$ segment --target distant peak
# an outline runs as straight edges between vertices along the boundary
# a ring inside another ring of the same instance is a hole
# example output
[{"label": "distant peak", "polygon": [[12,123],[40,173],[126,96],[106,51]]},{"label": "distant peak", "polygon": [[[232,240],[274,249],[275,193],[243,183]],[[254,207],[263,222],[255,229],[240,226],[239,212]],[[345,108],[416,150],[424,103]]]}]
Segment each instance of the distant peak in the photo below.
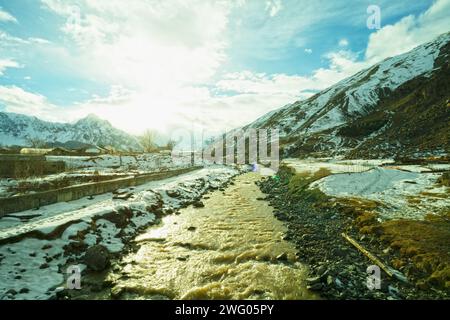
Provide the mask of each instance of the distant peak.
[{"label": "distant peak", "polygon": [[80,123],[88,123],[105,124],[110,125],[110,123],[106,120],[103,119],[92,113],[77,121],[78,125]]},{"label": "distant peak", "polygon": [[88,114],[84,119],[89,120],[94,120],[99,121],[97,120],[102,120],[101,118],[96,115],[92,113]]}]

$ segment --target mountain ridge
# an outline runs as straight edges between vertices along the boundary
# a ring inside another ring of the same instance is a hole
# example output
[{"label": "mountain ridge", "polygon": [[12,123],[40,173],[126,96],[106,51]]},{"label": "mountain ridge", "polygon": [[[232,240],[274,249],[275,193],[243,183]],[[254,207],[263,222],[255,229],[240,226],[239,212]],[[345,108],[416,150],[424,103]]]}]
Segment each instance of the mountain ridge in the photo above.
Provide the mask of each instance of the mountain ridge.
[{"label": "mountain ridge", "polygon": [[91,114],[84,118],[80,119],[74,123],[52,122],[42,120],[34,116],[30,116],[14,113],[0,112],[0,143],[6,146],[16,145],[19,146],[30,146],[30,139],[37,139],[51,145],[59,145],[64,146],[67,142],[71,145],[79,145],[112,146],[118,150],[129,151],[139,151],[143,149],[137,138],[123,131],[113,127],[108,121]]},{"label": "mountain ridge", "polygon": [[[444,85],[449,83],[448,70],[450,51],[450,31],[401,55],[388,58],[345,79],[305,100],[296,102],[270,112],[242,128],[279,128],[281,149],[282,156],[309,156],[313,155],[326,156],[371,157],[398,156],[402,145],[406,147],[404,154],[411,155],[421,153],[448,153],[449,145],[448,135],[443,134],[440,140],[441,148],[437,148],[430,138],[432,130],[427,130],[423,137],[428,143],[421,141],[419,151],[408,146],[412,140],[418,141],[412,137],[407,138],[400,132],[395,146],[392,136],[390,142],[384,141],[385,132],[395,130],[391,125],[402,126],[402,121],[398,117],[402,115],[404,122],[419,124],[411,120],[412,114],[406,114],[397,107],[391,97],[396,97],[398,104],[412,94],[421,94],[416,90],[424,90],[428,93],[427,98],[433,100],[437,105],[433,110],[442,117],[435,123],[426,123],[440,132],[446,129],[450,131],[449,124],[445,125],[446,120],[450,121],[449,109],[446,105],[450,90]],[[365,125],[366,132],[359,136],[345,135],[345,128],[351,129],[350,122],[354,125],[359,121]],[[432,114],[425,115],[422,109],[421,116],[435,119]],[[397,117],[395,122],[389,123],[388,118]],[[415,100],[410,97],[408,101],[414,105]],[[383,111],[384,115],[373,116]],[[433,95],[433,87],[442,89],[435,90]],[[369,143],[376,140],[379,144]],[[421,104],[428,104],[424,99]],[[413,113],[415,108],[408,111]],[[370,122],[370,118],[377,119]],[[376,146],[378,151],[372,150]],[[439,86],[439,81],[444,83]]]}]

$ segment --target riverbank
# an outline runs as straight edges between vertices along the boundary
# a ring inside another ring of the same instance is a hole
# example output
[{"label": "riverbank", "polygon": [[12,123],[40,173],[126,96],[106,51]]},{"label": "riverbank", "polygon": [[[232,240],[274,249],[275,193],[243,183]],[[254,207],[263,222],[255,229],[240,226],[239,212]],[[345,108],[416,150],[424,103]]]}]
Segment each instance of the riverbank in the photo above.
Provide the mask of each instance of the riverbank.
[{"label": "riverbank", "polygon": [[[383,241],[376,220],[373,215],[356,214],[352,207],[338,202],[336,198],[329,197],[317,189],[309,189],[309,184],[329,174],[324,170],[311,176],[295,174],[295,171],[282,167],[276,176],[265,180],[258,185],[266,195],[266,199],[275,209],[274,215],[280,220],[284,222],[288,229],[285,239],[295,244],[300,261],[309,265],[311,270],[311,274],[308,280],[310,289],[316,291],[326,299],[445,299],[450,297],[446,291],[428,287],[421,289],[419,284],[415,281],[403,282],[382,272],[380,290],[370,290],[367,286],[367,267],[375,264],[343,238],[342,233],[349,235],[370,252],[388,264],[397,259],[401,259],[400,253]],[[359,207],[367,206],[365,212],[369,212],[373,203],[360,201]],[[360,232],[365,227],[369,232]]]},{"label": "riverbank", "polygon": [[263,195],[255,184],[261,177],[256,173],[245,173],[235,177],[229,182],[227,187],[205,193],[201,200],[204,206],[189,206],[180,210],[178,215],[169,215],[163,218],[160,223],[149,228],[133,241],[136,250],[112,262],[112,267],[103,277],[106,287],[97,293],[88,292],[75,298],[83,299],[252,299],[318,299],[317,295],[306,288],[307,267],[299,262],[295,254],[295,247],[290,243],[282,239],[286,231],[282,223],[273,217],[272,209],[266,202],[258,200]]},{"label": "riverbank", "polygon": [[[122,189],[95,197],[78,200],[80,208],[70,203],[64,203],[42,207],[32,215],[2,218],[0,224],[1,243],[0,248],[0,274],[5,275],[0,285],[0,299],[9,300],[34,299],[69,299],[84,292],[99,291],[107,284],[102,281],[102,276],[110,267],[114,261],[135,250],[134,238],[150,226],[158,223],[164,216],[178,213],[180,209],[191,205],[202,206],[201,198],[206,192],[223,188],[229,183],[231,178],[240,172],[239,168],[232,168],[220,166],[213,166],[174,177],[130,188]],[[81,273],[81,290],[68,290],[66,282],[69,275],[66,270],[75,266]]]}]

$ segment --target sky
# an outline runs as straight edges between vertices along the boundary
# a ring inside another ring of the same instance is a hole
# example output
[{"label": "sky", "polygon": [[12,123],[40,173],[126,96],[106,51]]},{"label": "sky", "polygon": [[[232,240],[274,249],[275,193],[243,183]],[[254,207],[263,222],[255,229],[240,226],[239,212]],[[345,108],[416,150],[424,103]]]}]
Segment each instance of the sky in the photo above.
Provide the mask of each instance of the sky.
[{"label": "sky", "polygon": [[[132,134],[139,134],[148,128],[168,132],[178,127],[197,127],[212,133],[223,132],[249,123],[270,111],[303,99],[385,58],[405,52],[450,30],[450,0],[393,1],[388,0],[149,0],[0,0],[0,110],[36,116],[47,121],[72,122],[93,113]],[[374,21],[373,5],[380,9],[380,25],[367,24]]]}]

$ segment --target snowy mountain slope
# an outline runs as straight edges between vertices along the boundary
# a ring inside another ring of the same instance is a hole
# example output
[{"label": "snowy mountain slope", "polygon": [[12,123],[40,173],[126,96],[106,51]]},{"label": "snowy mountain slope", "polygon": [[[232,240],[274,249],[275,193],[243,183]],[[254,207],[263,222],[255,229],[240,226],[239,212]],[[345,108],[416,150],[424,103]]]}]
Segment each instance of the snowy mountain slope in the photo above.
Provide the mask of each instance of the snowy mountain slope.
[{"label": "snowy mountain slope", "polygon": [[[448,70],[450,47],[450,33],[446,33],[432,41],[417,47],[409,52],[385,60],[348,78],[341,81],[304,101],[299,101],[265,115],[244,128],[278,128],[285,155],[304,155],[319,151],[329,154],[347,154],[356,147],[360,148],[369,141],[385,134],[396,125],[401,125],[401,119],[395,116],[401,113],[405,120],[414,116],[414,111],[422,112],[416,109],[409,113],[402,113],[398,106],[394,107],[398,103],[427,83],[435,83],[426,90],[430,91],[426,101],[422,101],[422,105],[426,104],[433,100],[437,105],[435,112],[445,119],[449,119],[446,104],[450,92],[444,89],[431,91],[443,82],[448,83]],[[349,124],[355,125],[359,122],[365,122],[367,131],[357,137],[343,133]],[[382,109],[384,114],[376,116],[376,121],[372,122],[367,120]],[[397,148],[405,143],[405,141],[397,141]],[[432,151],[430,147],[424,146],[423,151]],[[409,104],[415,103],[417,99],[409,99]],[[387,149],[393,146],[388,142]],[[444,144],[448,144],[448,140],[443,140]],[[400,135],[398,140],[405,140]],[[434,117],[429,114],[423,117]],[[438,123],[430,123],[432,127]],[[450,131],[448,123],[446,129]],[[377,142],[383,142],[382,138]],[[390,106],[386,105],[389,100]]]},{"label": "snowy mountain slope", "polygon": [[19,114],[0,112],[0,144],[7,146],[14,145],[25,146],[29,146],[29,139],[38,139],[47,143],[59,145],[64,143],[77,144],[85,144],[101,146],[112,146],[121,150],[141,150],[142,148],[137,139],[137,138],[113,127],[108,121],[100,119],[94,115],[90,115],[72,124],[66,123],[54,123],[41,120],[37,118]]}]

